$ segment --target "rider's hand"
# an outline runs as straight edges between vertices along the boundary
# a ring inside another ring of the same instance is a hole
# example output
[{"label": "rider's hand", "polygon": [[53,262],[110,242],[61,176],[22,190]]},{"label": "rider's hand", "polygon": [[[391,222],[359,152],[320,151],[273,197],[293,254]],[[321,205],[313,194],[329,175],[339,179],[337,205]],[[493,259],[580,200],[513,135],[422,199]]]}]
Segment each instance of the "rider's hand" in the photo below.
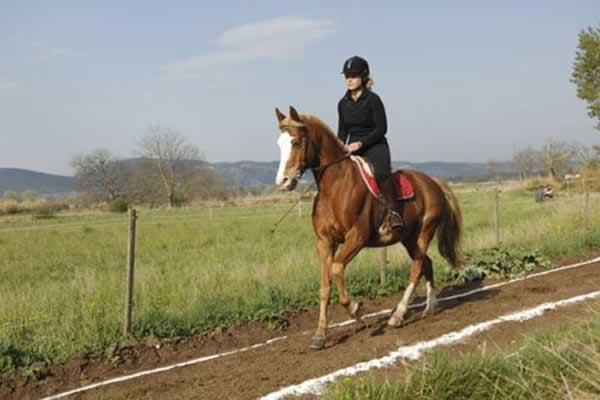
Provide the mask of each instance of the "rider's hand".
[{"label": "rider's hand", "polygon": [[345,146],[346,151],[350,153],[353,153],[357,151],[362,147],[362,143],[360,142],[356,142],[346,145]]}]

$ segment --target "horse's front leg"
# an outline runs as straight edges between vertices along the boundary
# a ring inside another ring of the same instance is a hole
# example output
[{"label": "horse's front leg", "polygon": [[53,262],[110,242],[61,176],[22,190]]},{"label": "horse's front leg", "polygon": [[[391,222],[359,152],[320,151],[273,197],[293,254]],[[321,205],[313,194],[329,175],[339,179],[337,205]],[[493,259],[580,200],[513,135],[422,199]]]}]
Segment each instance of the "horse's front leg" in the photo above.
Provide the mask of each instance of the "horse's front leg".
[{"label": "horse's front leg", "polygon": [[332,274],[335,280],[336,286],[338,291],[340,304],[345,307],[349,315],[356,320],[360,320],[361,314],[361,303],[351,299],[345,284],[344,273],[346,267],[351,261],[360,251],[365,246],[368,239],[368,232],[362,230],[358,228],[353,228],[348,233],[345,238],[344,244],[332,264]]},{"label": "horse's front leg", "polygon": [[330,292],[331,288],[330,281],[331,266],[335,249],[335,246],[330,242],[326,240],[318,240],[317,245],[318,254],[320,261],[320,311],[318,327],[315,334],[312,339],[311,348],[317,350],[324,348],[327,333],[328,321],[328,308],[330,297]]}]

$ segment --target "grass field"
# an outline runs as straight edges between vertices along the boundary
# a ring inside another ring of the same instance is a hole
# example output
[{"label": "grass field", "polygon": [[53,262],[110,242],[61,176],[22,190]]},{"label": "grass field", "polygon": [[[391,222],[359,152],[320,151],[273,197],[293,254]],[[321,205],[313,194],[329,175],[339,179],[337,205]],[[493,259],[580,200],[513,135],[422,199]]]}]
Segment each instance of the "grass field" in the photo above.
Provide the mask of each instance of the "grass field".
[{"label": "grass field", "polygon": [[[303,215],[293,212],[273,235],[270,228],[290,204],[249,204],[242,206],[206,209],[199,207],[169,210],[141,209],[138,224],[134,324],[134,335],[139,336],[154,334],[161,336],[184,335],[250,319],[266,320],[275,326],[283,320],[285,311],[318,304],[318,264],[309,214],[310,203],[303,204]],[[25,215],[0,217],[0,370],[26,365],[39,360],[60,360],[78,352],[102,350],[120,338],[123,310],[127,232],[127,216],[97,212],[64,212],[51,219],[37,220]],[[504,248],[538,249],[548,257],[580,256],[600,247],[600,202],[597,194],[591,194],[589,220],[583,217],[583,196],[575,194],[539,204],[533,202],[531,193],[522,189],[502,192],[500,199],[501,241]],[[356,295],[373,296],[400,292],[406,281],[408,260],[401,246],[394,246],[388,253],[391,261],[385,287],[379,286],[378,253],[372,249],[361,253],[348,270],[351,292]],[[465,190],[458,193],[465,221],[464,248],[472,254],[495,245],[492,193],[487,191]],[[446,265],[431,246],[438,281],[446,276]],[[290,199],[298,198],[296,193],[288,195]]]},{"label": "grass field", "polygon": [[402,399],[425,400],[487,399],[506,400],[539,400],[554,399],[587,400],[600,399],[600,315],[596,302],[595,314],[590,320],[578,323],[566,330],[536,335],[518,343],[503,351],[488,352],[476,351],[459,358],[451,350],[443,349],[435,350],[419,362],[407,365],[406,370],[399,376],[388,376],[384,382],[374,376],[363,378],[348,378],[332,387],[323,398],[327,400],[391,400]]}]

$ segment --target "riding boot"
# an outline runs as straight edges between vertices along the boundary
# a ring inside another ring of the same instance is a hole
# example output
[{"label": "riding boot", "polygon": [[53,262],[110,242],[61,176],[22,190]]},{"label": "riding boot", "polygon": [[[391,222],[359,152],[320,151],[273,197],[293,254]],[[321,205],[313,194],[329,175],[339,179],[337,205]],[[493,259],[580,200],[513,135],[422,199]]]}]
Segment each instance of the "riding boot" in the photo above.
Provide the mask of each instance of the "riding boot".
[{"label": "riding boot", "polygon": [[379,184],[381,192],[389,211],[389,227],[393,230],[403,228],[405,225],[402,216],[402,211],[399,202],[396,181],[393,175],[391,175],[383,179]]}]

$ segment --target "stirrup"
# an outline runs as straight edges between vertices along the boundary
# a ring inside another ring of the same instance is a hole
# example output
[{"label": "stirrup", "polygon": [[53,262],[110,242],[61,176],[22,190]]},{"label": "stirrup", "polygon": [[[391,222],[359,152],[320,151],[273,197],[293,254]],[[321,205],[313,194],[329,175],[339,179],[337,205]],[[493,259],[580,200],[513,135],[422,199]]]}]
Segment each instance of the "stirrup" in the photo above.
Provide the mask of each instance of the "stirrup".
[{"label": "stirrup", "polygon": [[400,229],[405,227],[405,224],[403,219],[401,215],[397,212],[391,209],[388,210],[389,214],[389,224],[391,229]]}]

